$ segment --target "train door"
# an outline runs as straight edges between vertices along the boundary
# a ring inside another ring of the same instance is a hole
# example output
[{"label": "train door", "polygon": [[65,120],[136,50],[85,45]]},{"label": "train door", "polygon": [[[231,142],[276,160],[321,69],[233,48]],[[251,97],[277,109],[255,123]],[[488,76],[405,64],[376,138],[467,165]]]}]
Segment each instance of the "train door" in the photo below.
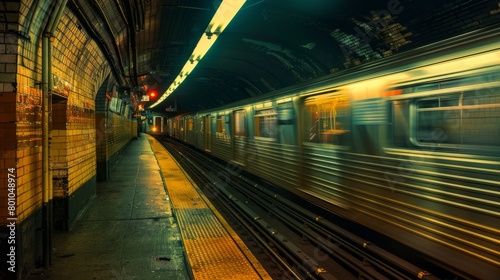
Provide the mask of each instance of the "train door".
[{"label": "train door", "polygon": [[233,134],[233,137],[231,137],[232,155],[233,161],[243,165],[245,161],[247,137],[247,126],[246,111],[243,109],[234,111],[232,116],[233,120],[231,123],[231,130]]},{"label": "train door", "polygon": [[179,119],[179,125],[178,129],[179,133],[179,140],[184,140],[184,119],[180,118]]},{"label": "train door", "polygon": [[178,139],[180,139],[180,118],[177,117],[175,120],[174,125],[174,137]]},{"label": "train door", "polygon": [[200,149],[204,148],[204,133],[205,135],[204,128],[205,128],[204,126],[203,117],[199,115],[196,116],[197,130],[197,140],[196,147],[200,148]]},{"label": "train door", "polygon": [[352,107],[352,149],[356,152],[361,154],[378,155],[383,154],[383,148],[386,140],[385,133],[388,122],[389,110],[386,98],[384,96],[389,80],[385,81],[365,81],[356,83],[351,87]]},{"label": "train door", "polygon": [[173,119],[169,118],[171,119],[167,119],[167,133],[169,137],[172,137],[173,135]]},{"label": "train door", "polygon": [[179,123],[179,138],[181,141],[185,141],[185,133],[184,126],[185,120],[182,118],[180,118]]},{"label": "train door", "polygon": [[184,118],[183,121],[183,139],[186,143],[188,139],[188,118]]},{"label": "train door", "polygon": [[151,129],[152,132],[158,133],[162,133],[163,131],[163,117],[159,116],[155,116],[157,117],[154,117],[154,125]]},{"label": "train door", "polygon": [[279,127],[278,129],[279,133],[278,138],[279,136],[279,143],[283,144],[292,145],[297,145],[297,134],[295,122],[295,110],[294,105],[291,99],[284,102],[278,103],[277,118],[277,123]]},{"label": "train door", "polygon": [[210,115],[206,115],[204,118],[205,134],[205,144],[204,149],[207,151],[211,151],[211,147],[212,127],[211,129],[212,124],[211,119],[212,119]]}]

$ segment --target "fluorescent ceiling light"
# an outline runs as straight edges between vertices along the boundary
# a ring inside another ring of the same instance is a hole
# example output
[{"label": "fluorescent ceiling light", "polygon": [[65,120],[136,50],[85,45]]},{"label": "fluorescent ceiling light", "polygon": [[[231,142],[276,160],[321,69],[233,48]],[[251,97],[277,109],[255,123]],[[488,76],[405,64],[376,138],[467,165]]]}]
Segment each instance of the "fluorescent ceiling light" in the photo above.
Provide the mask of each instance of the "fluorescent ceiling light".
[{"label": "fluorescent ceiling light", "polygon": [[177,89],[176,88],[186,79],[186,77],[190,74],[214,43],[219,36],[241,8],[246,0],[224,0],[219,7],[200,39],[192,54],[174,81],[163,94],[160,99],[148,108],[152,108],[158,105]]}]

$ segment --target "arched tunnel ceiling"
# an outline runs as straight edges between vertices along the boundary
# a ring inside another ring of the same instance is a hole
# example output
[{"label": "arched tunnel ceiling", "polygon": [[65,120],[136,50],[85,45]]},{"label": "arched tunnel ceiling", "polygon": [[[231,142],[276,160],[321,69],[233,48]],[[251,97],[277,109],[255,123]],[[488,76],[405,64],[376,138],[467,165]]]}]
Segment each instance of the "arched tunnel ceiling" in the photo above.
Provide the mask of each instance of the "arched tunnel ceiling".
[{"label": "arched tunnel ceiling", "polygon": [[[176,103],[179,113],[196,111],[263,94],[312,79],[337,72],[480,28],[487,28],[500,22],[500,2],[496,0],[264,0],[247,0],[244,6],[220,36],[212,48],[181,86],[162,103],[152,110],[163,111]],[[221,1],[195,0],[73,0],[69,5],[80,18],[84,26],[101,44],[115,70],[117,82],[137,93],[146,88],[156,88],[161,95],[175,78],[190,55]]]}]

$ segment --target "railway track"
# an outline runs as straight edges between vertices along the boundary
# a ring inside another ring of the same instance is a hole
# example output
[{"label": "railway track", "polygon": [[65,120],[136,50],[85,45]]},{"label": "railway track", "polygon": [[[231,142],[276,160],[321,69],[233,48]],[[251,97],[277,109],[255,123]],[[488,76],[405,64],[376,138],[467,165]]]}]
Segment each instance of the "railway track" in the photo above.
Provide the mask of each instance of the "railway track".
[{"label": "railway track", "polygon": [[333,223],[331,220],[324,218],[270,190],[265,184],[244,176],[239,168],[230,164],[225,164],[181,143],[169,139],[161,141],[199,187],[230,223],[265,267],[273,278],[278,279],[418,279],[434,280],[439,278],[424,270]]}]

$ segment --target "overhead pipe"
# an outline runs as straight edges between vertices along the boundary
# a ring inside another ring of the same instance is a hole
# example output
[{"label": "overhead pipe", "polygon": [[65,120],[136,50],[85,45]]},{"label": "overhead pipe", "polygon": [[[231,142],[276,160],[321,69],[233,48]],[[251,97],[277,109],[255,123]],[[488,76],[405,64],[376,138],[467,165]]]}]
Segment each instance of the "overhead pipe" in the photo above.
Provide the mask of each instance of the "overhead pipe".
[{"label": "overhead pipe", "polygon": [[44,29],[42,41],[42,132],[42,215],[43,265],[46,269],[52,262],[52,256],[51,252],[53,232],[53,196],[52,173],[50,166],[50,148],[49,143],[50,129],[49,124],[51,111],[52,93],[53,86],[52,75],[52,38],[68,0],[60,0],[55,4],[53,12],[49,14],[49,19]]}]

